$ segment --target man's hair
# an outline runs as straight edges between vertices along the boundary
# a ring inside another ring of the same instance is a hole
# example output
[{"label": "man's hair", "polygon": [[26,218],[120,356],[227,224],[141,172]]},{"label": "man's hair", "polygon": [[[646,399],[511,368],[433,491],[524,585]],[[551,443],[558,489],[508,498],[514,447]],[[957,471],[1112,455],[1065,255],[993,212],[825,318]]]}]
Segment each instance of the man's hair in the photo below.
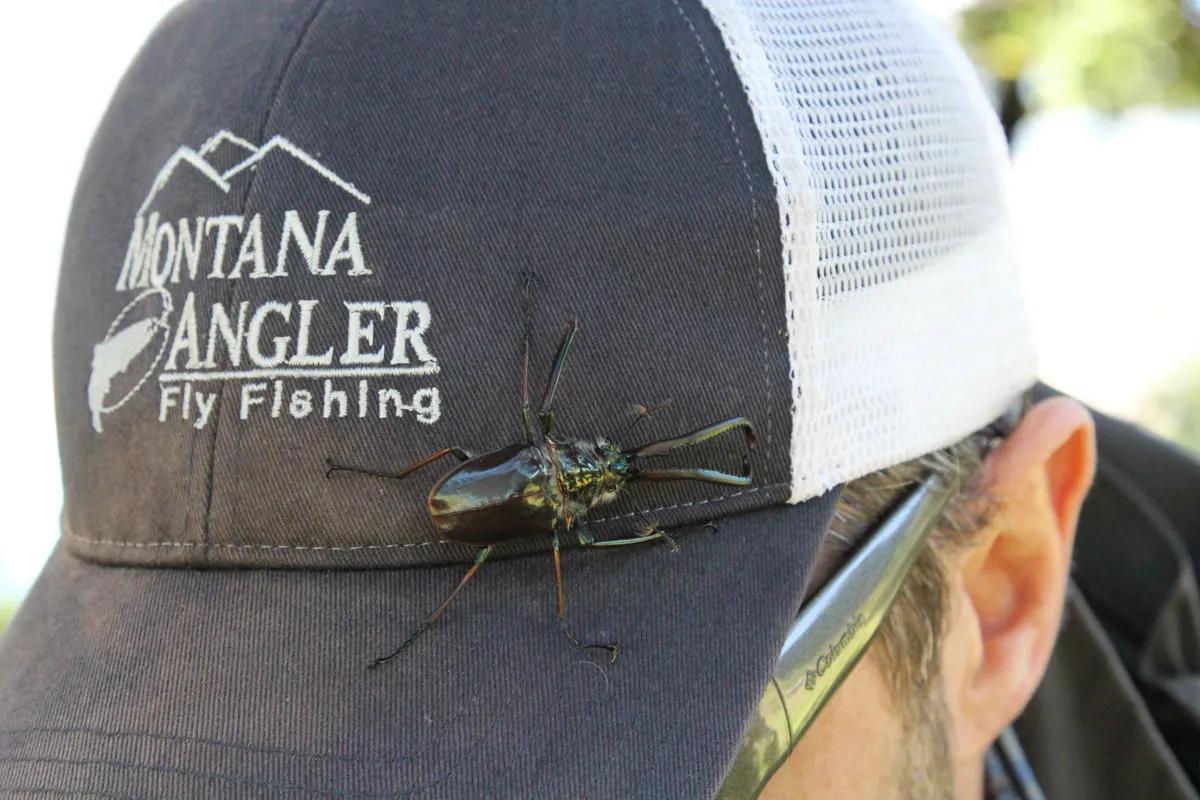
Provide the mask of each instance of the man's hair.
[{"label": "man's hair", "polygon": [[971,546],[997,508],[987,489],[981,467],[998,440],[990,426],[946,448],[905,463],[874,472],[844,485],[829,531],[847,545],[859,541],[904,494],[932,473],[959,481],[959,487],[942,512],[882,624],[872,652],[877,653],[894,704],[904,727],[905,743],[893,765],[895,797],[921,797],[930,800],[948,800],[954,796],[949,713],[940,678],[942,640],[951,606],[945,559],[952,551]]},{"label": "man's hair", "polygon": [[994,432],[979,431],[950,446],[904,463],[875,472],[845,484],[829,530],[844,542],[858,542],[897,501],[932,473],[959,480],[959,488],[947,503],[928,540],[918,556],[876,638],[887,678],[897,700],[926,697],[938,678],[941,659],[941,641],[949,610],[949,595],[944,559],[951,551],[970,546],[995,512],[995,504],[988,495],[980,467],[997,442]]}]

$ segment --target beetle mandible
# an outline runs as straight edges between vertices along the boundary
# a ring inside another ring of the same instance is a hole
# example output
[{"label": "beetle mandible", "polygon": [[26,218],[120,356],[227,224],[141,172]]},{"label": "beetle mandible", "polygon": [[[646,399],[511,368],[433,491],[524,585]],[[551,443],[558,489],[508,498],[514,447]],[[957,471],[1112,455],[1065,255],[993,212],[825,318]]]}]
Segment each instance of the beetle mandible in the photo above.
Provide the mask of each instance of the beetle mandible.
[{"label": "beetle mandible", "polygon": [[[603,437],[580,439],[559,437],[555,432],[554,399],[580,323],[572,317],[559,346],[535,421],[528,392],[530,293],[526,285],[526,320],[522,374],[522,418],[525,440],[475,457],[456,445],[442,448],[393,473],[346,465],[327,458],[327,478],[340,471],[400,480],[449,455],[461,462],[434,484],[427,497],[427,510],[440,539],[479,547],[474,563],[440,606],[392,652],[373,661],[370,667],[379,667],[397,656],[442,615],[499,544],[516,539],[550,535],[556,583],[558,619],[568,640],[576,646],[608,650],[614,663],[619,649],[616,644],[579,641],[566,625],[559,533],[573,532],[581,545],[592,547],[622,546],[669,538],[655,526],[646,526],[634,537],[595,541],[585,524],[588,511],[615,499],[629,482],[688,480],[745,487],[751,484],[750,458],[756,441],[752,421],[739,416],[709,425],[690,433],[626,450]],[[736,429],[744,432],[746,446],[740,475],[706,468],[648,467],[644,461],[709,440]]]}]

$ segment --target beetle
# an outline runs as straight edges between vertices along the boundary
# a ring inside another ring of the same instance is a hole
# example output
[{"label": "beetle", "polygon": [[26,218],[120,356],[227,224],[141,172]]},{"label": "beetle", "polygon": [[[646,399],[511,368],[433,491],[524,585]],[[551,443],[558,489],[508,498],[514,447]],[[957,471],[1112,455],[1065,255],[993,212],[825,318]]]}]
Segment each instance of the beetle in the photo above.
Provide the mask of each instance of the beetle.
[{"label": "beetle", "polygon": [[[674,545],[663,531],[645,524],[634,537],[596,541],[587,529],[586,513],[617,498],[625,486],[634,481],[690,480],[744,487],[751,485],[751,460],[756,434],[750,419],[736,417],[705,426],[688,434],[626,449],[602,437],[568,439],[555,433],[554,399],[580,322],[572,317],[558,349],[535,421],[529,398],[529,294],[526,288],[526,326],[522,375],[522,418],[525,440],[475,457],[456,445],[437,450],[394,473],[346,465],[327,458],[326,477],[345,472],[401,480],[447,456],[461,462],[434,484],[427,496],[427,512],[440,539],[479,548],[473,564],[437,609],[392,653],[375,659],[370,666],[379,667],[397,656],[440,617],[477,572],[497,545],[520,538],[550,536],[556,582],[558,619],[567,638],[576,646],[607,650],[615,664],[619,647],[615,644],[579,641],[566,625],[559,534],[572,531],[581,545],[592,547],[622,546],[662,539]],[[704,468],[650,467],[646,460],[710,440],[732,431],[743,431],[746,447],[740,474]]]}]

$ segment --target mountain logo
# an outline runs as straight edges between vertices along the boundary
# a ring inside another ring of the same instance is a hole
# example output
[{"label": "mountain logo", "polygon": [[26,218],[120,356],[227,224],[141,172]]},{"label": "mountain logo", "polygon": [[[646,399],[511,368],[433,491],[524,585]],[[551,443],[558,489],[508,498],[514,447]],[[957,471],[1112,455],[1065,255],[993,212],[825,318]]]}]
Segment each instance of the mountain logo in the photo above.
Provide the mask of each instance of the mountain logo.
[{"label": "mountain logo", "polygon": [[[156,196],[168,183],[179,166],[184,165],[191,167],[225,193],[231,188],[230,180],[240,173],[254,168],[268,155],[276,150],[288,154],[361,202],[369,205],[370,197],[323,165],[316,159],[284,137],[277,134],[260,148],[224,129],[208,139],[198,151],[186,145],[180,147],[164,164],[155,177],[150,191],[136,213],[141,216],[151,207]],[[226,142],[242,149],[245,156],[221,173],[206,157],[216,155]]]},{"label": "mountain logo", "polygon": [[[116,293],[130,296],[93,350],[86,394],[93,430],[103,433],[106,416],[130,402],[147,384],[158,385],[158,422],[185,421],[199,429],[210,425],[223,382],[231,382],[237,421],[264,414],[268,420],[302,419],[308,416],[395,419],[405,416],[430,425],[440,417],[440,395],[436,386],[402,386],[394,379],[439,374],[439,367],[425,340],[432,321],[430,307],[421,300],[369,297],[381,286],[362,240],[359,216],[372,197],[291,140],[278,134],[261,145],[222,129],[196,147],[181,145],[162,164],[134,215],[131,237],[114,286]],[[290,179],[278,185],[302,195],[294,203],[268,203],[263,211],[224,208],[263,170],[284,171]],[[229,281],[259,281],[271,290],[244,293],[256,300],[240,299]],[[294,180],[305,173],[317,180]]]}]

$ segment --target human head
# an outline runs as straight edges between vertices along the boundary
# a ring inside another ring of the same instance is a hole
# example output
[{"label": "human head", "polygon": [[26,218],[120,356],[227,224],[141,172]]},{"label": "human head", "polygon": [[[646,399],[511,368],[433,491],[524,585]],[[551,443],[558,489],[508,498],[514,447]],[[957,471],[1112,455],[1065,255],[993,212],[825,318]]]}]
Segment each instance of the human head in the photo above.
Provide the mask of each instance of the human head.
[{"label": "human head", "polygon": [[927,456],[865,476],[844,486],[832,528],[849,543],[858,538],[901,491],[929,471],[960,474],[963,480],[910,573],[876,640],[763,792],[764,800],[814,796],[825,798],[975,800],[982,795],[983,756],[1001,731],[1015,719],[1032,695],[1046,669],[1061,617],[1079,508],[1090,485],[1095,465],[1094,429],[1089,412],[1074,399],[1055,396],[1032,406],[1012,433],[994,447],[974,436]]}]

